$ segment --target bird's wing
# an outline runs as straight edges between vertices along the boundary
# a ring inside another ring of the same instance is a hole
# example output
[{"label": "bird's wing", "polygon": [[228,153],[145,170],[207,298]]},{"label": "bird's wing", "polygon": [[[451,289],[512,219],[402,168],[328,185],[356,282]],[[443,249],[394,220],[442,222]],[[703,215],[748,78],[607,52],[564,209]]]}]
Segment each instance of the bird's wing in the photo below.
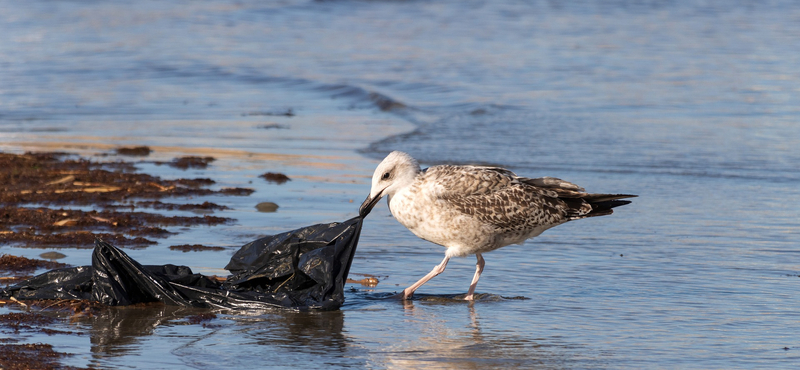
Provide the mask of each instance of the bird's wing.
[{"label": "bird's wing", "polygon": [[[460,212],[503,230],[519,230],[544,224],[556,224],[566,221],[569,208],[564,202],[559,200],[559,192],[579,192],[580,188],[573,184],[553,178],[529,179],[516,176],[513,172],[500,168],[472,166],[436,166],[428,170],[425,175],[434,184],[431,190],[435,199]],[[540,184],[546,186],[538,186],[533,184]]]},{"label": "bird's wing", "polygon": [[508,187],[514,182],[517,177],[513,172],[500,168],[491,167],[442,165],[428,168],[424,175],[427,183],[434,185],[431,191],[435,194],[435,198],[444,199],[474,195],[487,194]]},{"label": "bird's wing", "polygon": [[528,191],[546,196],[574,198],[586,195],[583,188],[575,184],[554,177],[528,178],[518,176],[512,171],[497,167],[441,165],[426,169],[423,175],[431,183],[435,184],[432,190],[437,198],[446,199],[458,197],[487,194],[506,190],[515,185],[520,185]]}]

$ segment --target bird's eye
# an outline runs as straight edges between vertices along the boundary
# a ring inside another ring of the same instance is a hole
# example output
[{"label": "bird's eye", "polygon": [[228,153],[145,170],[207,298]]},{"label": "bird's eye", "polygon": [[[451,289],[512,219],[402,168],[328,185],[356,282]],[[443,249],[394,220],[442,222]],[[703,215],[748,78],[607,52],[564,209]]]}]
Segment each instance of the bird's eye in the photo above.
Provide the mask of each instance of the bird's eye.
[{"label": "bird's eye", "polygon": [[388,172],[387,172],[383,174],[381,179],[384,180],[388,179],[390,177],[390,173]]}]

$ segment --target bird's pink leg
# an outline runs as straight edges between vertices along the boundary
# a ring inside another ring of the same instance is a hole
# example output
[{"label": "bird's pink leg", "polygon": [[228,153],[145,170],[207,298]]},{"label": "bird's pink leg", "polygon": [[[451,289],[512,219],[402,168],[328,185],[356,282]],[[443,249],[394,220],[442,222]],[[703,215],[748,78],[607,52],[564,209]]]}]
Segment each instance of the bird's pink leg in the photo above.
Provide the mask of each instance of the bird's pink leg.
[{"label": "bird's pink leg", "polygon": [[477,283],[484,268],[485,262],[481,254],[476,254],[477,260],[476,267],[476,271],[471,284],[469,288],[468,292],[464,299],[467,300],[473,300],[473,294],[477,285]]},{"label": "bird's pink leg", "polygon": [[442,273],[445,269],[450,257],[446,256],[441,263],[433,268],[429,273],[414,284],[403,291],[402,299],[406,299],[412,296],[416,289],[418,288],[434,277]]}]

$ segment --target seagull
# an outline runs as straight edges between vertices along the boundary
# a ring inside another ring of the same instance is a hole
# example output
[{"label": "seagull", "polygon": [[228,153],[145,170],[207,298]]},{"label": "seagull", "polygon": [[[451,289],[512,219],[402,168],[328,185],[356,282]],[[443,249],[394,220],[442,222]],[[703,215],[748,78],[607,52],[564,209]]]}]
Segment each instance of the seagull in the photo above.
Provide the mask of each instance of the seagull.
[{"label": "seagull", "polygon": [[377,167],[372,177],[370,194],[360,206],[359,213],[363,219],[382,197],[386,195],[391,215],[418,237],[446,248],[444,259],[426,275],[401,293],[404,300],[410,298],[419,287],[444,271],[450,258],[475,255],[477,260],[475,273],[464,300],[474,300],[474,291],[485,265],[483,254],[511,244],[520,244],[550,228],[572,220],[613,214],[612,208],[627,204],[631,201],[619,199],[637,197],[629,194],[593,194],[574,184],[554,177],[530,178],[521,177],[506,168],[466,165],[438,165],[422,170],[416,160],[406,153],[394,150]]}]

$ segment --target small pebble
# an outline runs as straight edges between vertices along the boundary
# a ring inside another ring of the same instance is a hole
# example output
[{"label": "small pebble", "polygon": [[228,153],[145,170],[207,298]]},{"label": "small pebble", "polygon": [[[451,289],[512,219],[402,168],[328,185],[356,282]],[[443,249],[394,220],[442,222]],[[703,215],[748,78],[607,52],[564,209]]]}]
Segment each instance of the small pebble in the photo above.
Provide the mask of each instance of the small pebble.
[{"label": "small pebble", "polygon": [[270,202],[260,202],[262,203],[258,203],[255,207],[259,212],[268,212],[266,213],[276,212],[279,207],[276,203]]},{"label": "small pebble", "polygon": [[268,181],[269,182],[273,182],[278,184],[282,184],[287,182],[291,180],[289,177],[284,174],[280,173],[267,172],[259,176],[260,177]]},{"label": "small pebble", "polygon": [[66,255],[55,251],[50,251],[52,252],[46,252],[39,255],[42,258],[50,260],[54,260],[61,259],[66,257]]}]

